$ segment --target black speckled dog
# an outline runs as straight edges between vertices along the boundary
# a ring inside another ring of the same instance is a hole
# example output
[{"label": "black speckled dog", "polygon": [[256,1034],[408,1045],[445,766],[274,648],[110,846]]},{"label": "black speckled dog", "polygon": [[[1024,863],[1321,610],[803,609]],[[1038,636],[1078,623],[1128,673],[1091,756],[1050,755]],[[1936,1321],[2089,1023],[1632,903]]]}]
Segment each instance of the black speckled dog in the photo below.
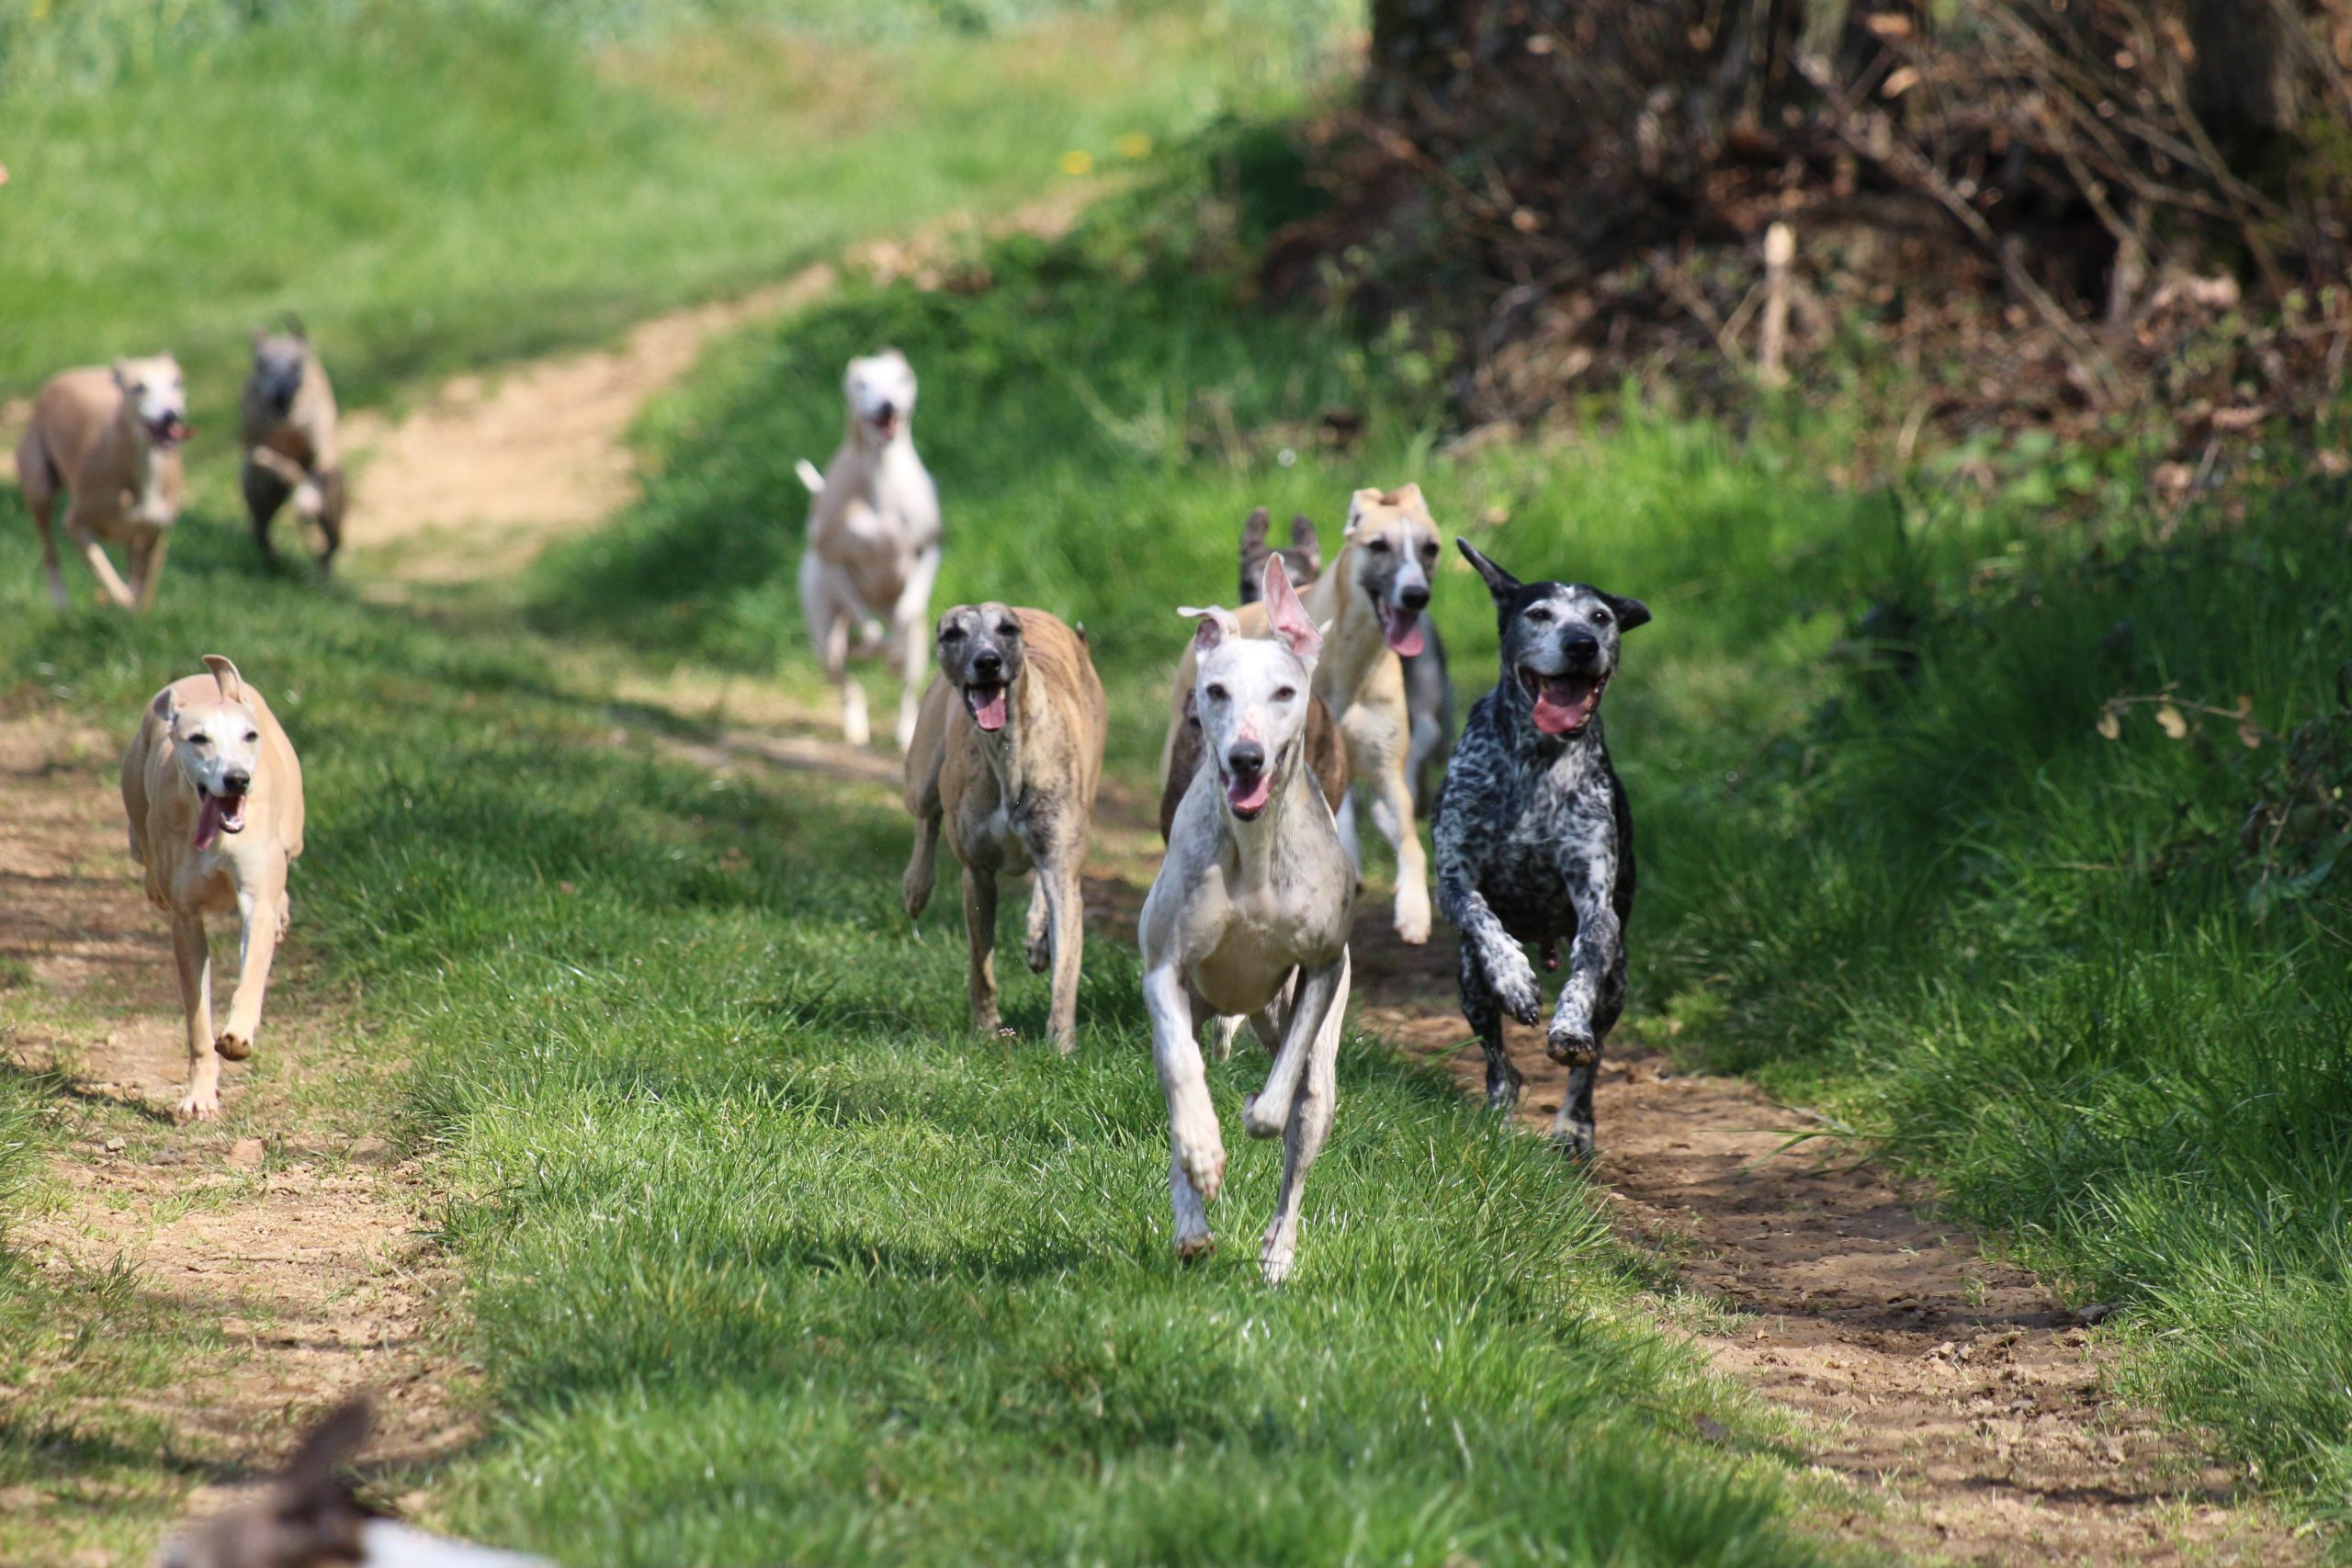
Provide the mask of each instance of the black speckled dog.
[{"label": "black speckled dog", "polygon": [[1548,1053],[1571,1069],[1553,1136],[1572,1153],[1587,1156],[1594,1150],[1593,1085],[1604,1039],[1622,1013],[1627,989],[1623,931],[1636,888],[1633,828],[1628,799],[1610,763],[1598,709],[1617,666],[1621,636],[1652,618],[1646,605],[1584,584],[1518,581],[1467,543],[1457,541],[1496,601],[1501,640],[1500,680],[1474,705],[1440,796],[1434,826],[1439,909],[1461,932],[1458,976],[1462,1010],[1487,1049],[1489,1106],[1506,1110],[1517,1101],[1521,1079],[1503,1051],[1501,1013],[1533,1025],[1543,1000],[1523,944],[1572,940],[1568,973],[1547,1033]]}]

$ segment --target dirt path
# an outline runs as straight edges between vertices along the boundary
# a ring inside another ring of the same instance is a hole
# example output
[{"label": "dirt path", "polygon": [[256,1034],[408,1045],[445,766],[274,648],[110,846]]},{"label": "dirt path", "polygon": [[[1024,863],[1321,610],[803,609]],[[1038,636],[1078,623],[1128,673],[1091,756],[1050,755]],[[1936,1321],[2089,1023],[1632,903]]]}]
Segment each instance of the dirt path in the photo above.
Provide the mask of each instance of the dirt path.
[{"label": "dirt path", "polygon": [[[393,1461],[445,1453],[466,1439],[465,1372],[434,1333],[437,1299],[451,1282],[424,1235],[418,1174],[391,1156],[369,1112],[387,1099],[351,1089],[390,1078],[346,1013],[301,985],[299,917],[255,1058],[228,1071],[226,1121],[183,1130],[170,1121],[186,1067],[169,938],[127,860],[115,774],[121,737],[48,712],[0,719],[0,1071],[29,1082],[64,1138],[29,1214],[8,1232],[8,1248],[36,1270],[43,1322],[9,1359],[0,1416],[20,1431],[49,1429],[55,1471],[0,1494],[0,1560],[100,1565],[140,1561],[164,1520],[226,1500],[228,1489],[282,1455],[296,1423],[352,1390],[375,1391],[382,1438],[370,1458]],[[39,1540],[56,1555],[15,1556]]]},{"label": "dirt path", "polygon": [[[1717,1367],[1795,1416],[1816,1464],[1849,1483],[1853,1504],[1815,1522],[1846,1543],[1926,1562],[1981,1563],[2282,1563],[2316,1556],[2264,1510],[2239,1501],[2233,1475],[2207,1466],[2142,1412],[2102,1393],[2095,1335],[2030,1273],[1985,1257],[1966,1231],[1934,1221],[1883,1172],[1821,1142],[1787,1147],[1806,1113],[1774,1104],[1744,1080],[1677,1071],[1667,1054],[1637,1047],[1611,1052],[1597,1096],[1605,1160],[1596,1174],[1613,1198],[1625,1240],[1671,1267],[1680,1292],[1707,1304],[1692,1337]],[[1354,937],[1359,1023],[1414,1052],[1445,1059],[1467,1096],[1483,1096],[1483,1061],[1454,1007],[1450,936],[1413,950],[1395,939],[1382,897],[1366,897]],[[1159,851],[1148,801],[1112,784],[1102,801],[1085,893],[1091,927],[1125,942]],[[806,734],[782,737],[734,730],[673,752],[714,768],[768,767],[896,786],[894,759]],[[1545,1056],[1538,1031],[1512,1029],[1511,1049],[1528,1084],[1520,1116],[1532,1133],[1546,1129],[1560,1102],[1565,1072]]]}]

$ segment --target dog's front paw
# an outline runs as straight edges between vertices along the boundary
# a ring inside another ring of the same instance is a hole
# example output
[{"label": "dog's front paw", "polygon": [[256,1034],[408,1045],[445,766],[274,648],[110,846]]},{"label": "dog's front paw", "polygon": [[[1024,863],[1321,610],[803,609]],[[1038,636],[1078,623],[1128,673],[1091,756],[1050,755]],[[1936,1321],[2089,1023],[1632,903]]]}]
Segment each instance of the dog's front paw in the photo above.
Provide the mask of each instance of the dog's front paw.
[{"label": "dog's front paw", "polygon": [[213,1119],[220,1113],[220,1102],[217,1089],[199,1091],[192,1090],[178,1102],[175,1111],[175,1119],[182,1122],[200,1122]]},{"label": "dog's front paw", "polygon": [[1588,1067],[1596,1064],[1600,1055],[1600,1045],[1594,1035],[1587,1030],[1555,1021],[1546,1033],[1546,1052],[1555,1062],[1573,1067]]},{"label": "dog's front paw", "polygon": [[1050,967],[1052,956],[1050,934],[1041,934],[1030,938],[1026,942],[1025,956],[1028,967],[1034,973],[1043,974]]},{"label": "dog's front paw", "polygon": [[1250,1095],[1245,1100],[1243,1117],[1245,1129],[1252,1139],[1271,1139],[1282,1134],[1290,1117],[1291,1104],[1287,1096],[1276,1101],[1261,1093]]},{"label": "dog's front paw", "polygon": [[1264,1280],[1270,1287],[1280,1287],[1286,1283],[1294,1271],[1295,1257],[1295,1238],[1282,1233],[1278,1225],[1270,1228],[1261,1242],[1261,1270]]},{"label": "dog's front paw", "polygon": [[1175,1250],[1179,1260],[1187,1264],[1204,1259],[1214,1254],[1216,1244],[1213,1235],[1204,1228],[1197,1231],[1181,1234],[1175,1239]]},{"label": "dog's front paw", "polygon": [[1532,1026],[1537,1021],[1543,1001],[1533,969],[1516,943],[1500,942],[1488,945],[1486,956],[1487,976],[1503,1010],[1521,1023]]},{"label": "dog's front paw", "polygon": [[214,1051],[222,1059],[228,1061],[243,1061],[252,1055],[252,1042],[248,1037],[233,1031],[225,1031],[218,1035],[214,1043]]},{"label": "dog's front paw", "polygon": [[1212,1116],[1203,1127],[1178,1126],[1173,1135],[1175,1164],[1192,1188],[1203,1201],[1214,1200],[1221,1189],[1227,1156]]},{"label": "dog's front paw", "polygon": [[1394,924],[1400,940],[1410,946],[1427,943],[1431,931],[1431,913],[1426,892],[1408,886],[1400,889],[1396,901]]},{"label": "dog's front paw", "polygon": [[1573,1163],[1588,1164],[1598,1158],[1594,1126],[1589,1121],[1563,1117],[1552,1129],[1549,1139],[1552,1145]]}]

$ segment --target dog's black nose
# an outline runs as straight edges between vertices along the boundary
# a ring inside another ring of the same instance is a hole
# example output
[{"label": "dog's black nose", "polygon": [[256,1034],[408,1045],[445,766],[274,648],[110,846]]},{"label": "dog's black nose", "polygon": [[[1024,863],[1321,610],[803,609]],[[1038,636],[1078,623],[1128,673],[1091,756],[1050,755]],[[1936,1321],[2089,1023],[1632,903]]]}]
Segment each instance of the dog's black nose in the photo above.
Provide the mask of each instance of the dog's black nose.
[{"label": "dog's black nose", "polygon": [[1594,636],[1580,634],[1565,638],[1562,650],[1570,660],[1587,664],[1598,659],[1600,652],[1600,642]]},{"label": "dog's black nose", "polygon": [[241,768],[232,768],[223,772],[222,783],[226,792],[232,795],[242,795],[248,791],[251,782],[250,771]]},{"label": "dog's black nose", "polygon": [[1399,591],[1398,598],[1404,606],[1417,612],[1426,607],[1430,598],[1430,590],[1425,585],[1413,585]]},{"label": "dog's black nose", "polygon": [[876,417],[879,422],[888,423],[894,419],[897,412],[894,403],[886,400],[877,405]]},{"label": "dog's black nose", "polygon": [[973,667],[975,674],[985,679],[993,680],[1001,674],[1003,663],[1001,654],[992,650],[979,652],[973,660]]},{"label": "dog's black nose", "polygon": [[1253,776],[1262,772],[1265,762],[1265,753],[1262,745],[1255,741],[1245,740],[1237,743],[1229,749],[1227,755],[1228,771],[1238,775]]}]

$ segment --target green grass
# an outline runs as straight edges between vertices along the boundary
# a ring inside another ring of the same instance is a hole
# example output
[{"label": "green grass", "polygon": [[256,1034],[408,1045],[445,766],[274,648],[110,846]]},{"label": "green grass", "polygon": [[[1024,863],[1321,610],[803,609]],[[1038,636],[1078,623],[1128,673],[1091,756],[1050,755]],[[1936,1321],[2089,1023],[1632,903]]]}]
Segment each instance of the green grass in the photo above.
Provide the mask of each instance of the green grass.
[{"label": "green grass", "polygon": [[[1226,1248],[1204,1268],[1180,1269],[1168,1247],[1164,1111],[1149,1069],[1135,957],[1105,939],[1091,945],[1075,1060],[1044,1049],[1042,982],[1011,982],[1008,1040],[967,1039],[953,915],[934,915],[916,942],[891,907],[907,828],[882,793],[799,779],[723,784],[614,731],[605,704],[549,673],[548,647],[496,633],[462,634],[258,573],[223,518],[192,517],[164,604],[152,619],[42,613],[18,507],[0,501],[0,656],[24,669],[38,646],[51,672],[15,697],[121,713],[199,648],[231,645],[303,746],[312,823],[293,953],[311,985],[352,987],[393,1048],[416,1054],[402,1134],[433,1153],[444,1233],[469,1280],[470,1343],[493,1388],[495,1436],[432,1483],[430,1517],[481,1535],[612,1562],[1100,1559],[1765,1563],[1804,1562],[1769,1427],[1645,1324],[1593,1193],[1538,1145],[1494,1128],[1444,1082],[1358,1041],[1346,1052],[1340,1129],[1315,1178],[1298,1280],[1277,1294],[1258,1280],[1252,1238],[1271,1206],[1278,1151],[1241,1143],[1217,1218]],[[1250,1077],[1240,1062],[1214,1075],[1228,1111]],[[1712,1418],[1734,1428],[1727,1450],[1698,1438]]]},{"label": "green grass", "polygon": [[[25,392],[59,367],[170,348],[184,357],[198,416],[198,458],[226,452],[249,332],[288,310],[306,319],[348,404],[383,401],[424,378],[606,335],[658,309],[779,276],[862,235],[902,230],[947,213],[993,213],[1063,181],[1056,160],[1077,148],[1116,168],[1121,133],[1167,139],[1231,107],[1295,101],[1329,24],[1329,7],[963,8],[967,26],[941,28],[916,0],[849,6],[514,5],[495,0],[294,0],[258,8],[66,0],[0,19],[0,397]],[[1025,11],[1060,13],[1053,26],[990,25]],[[847,32],[836,25],[854,11],[873,25]]]}]

